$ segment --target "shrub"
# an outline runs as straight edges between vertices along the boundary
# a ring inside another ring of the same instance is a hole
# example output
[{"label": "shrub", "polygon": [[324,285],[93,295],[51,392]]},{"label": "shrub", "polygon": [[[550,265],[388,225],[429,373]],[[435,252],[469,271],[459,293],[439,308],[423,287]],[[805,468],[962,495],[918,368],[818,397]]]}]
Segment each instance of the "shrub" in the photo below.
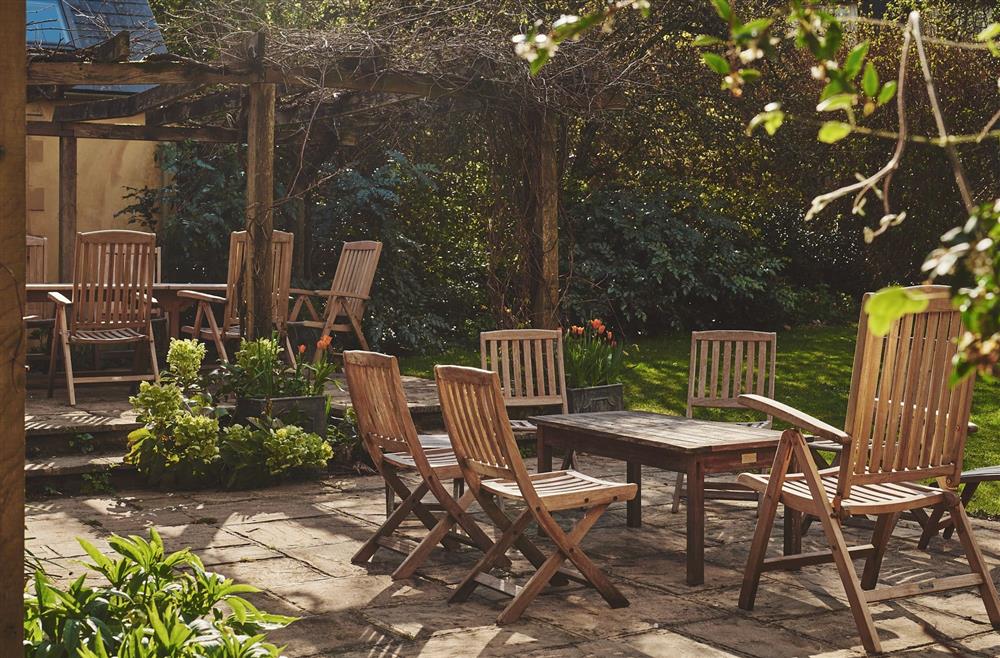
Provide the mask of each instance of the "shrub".
[{"label": "shrub", "polygon": [[150,528],[149,538],[111,536],[107,541],[116,555],[108,557],[82,538],[78,540],[93,562],[85,565],[108,582],[98,587],[87,586],[85,573],[62,590],[41,570],[37,570],[25,593],[24,644],[26,658],[107,658],[111,656],[193,658],[262,658],[279,656],[281,649],[266,641],[266,633],[286,626],[296,619],[262,612],[240,595],[258,591],[251,586],[235,584],[232,580],[206,570],[200,559],[187,549],[167,555],[158,532]]},{"label": "shrub", "polygon": [[263,484],[296,469],[323,469],[333,455],[332,446],[318,435],[310,433],[295,425],[283,425],[280,421],[271,419],[252,419],[247,426],[236,424],[224,429],[220,443],[224,483],[227,488],[238,488]]},{"label": "shrub", "polygon": [[325,384],[333,373],[334,367],[328,360],[326,349],[330,343],[329,337],[319,340],[316,345],[321,351],[320,359],[314,363],[303,361],[306,353],[305,345],[300,346],[299,357],[295,367],[288,366],[282,357],[283,350],[276,336],[271,338],[262,338],[255,340],[243,340],[233,362],[222,364],[219,372],[220,390],[225,393],[232,393],[239,397],[263,399],[270,399],[278,397],[317,396],[325,394]]}]

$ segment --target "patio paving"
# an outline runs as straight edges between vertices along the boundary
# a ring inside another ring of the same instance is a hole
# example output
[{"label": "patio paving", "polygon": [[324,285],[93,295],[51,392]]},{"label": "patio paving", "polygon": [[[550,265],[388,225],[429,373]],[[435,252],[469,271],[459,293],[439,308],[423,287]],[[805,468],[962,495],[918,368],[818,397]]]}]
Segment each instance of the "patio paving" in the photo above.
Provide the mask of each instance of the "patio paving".
[{"label": "patio paving", "polygon": [[[83,552],[73,537],[84,536],[105,549],[108,534],[141,533],[155,525],[171,550],[189,545],[214,570],[264,590],[252,598],[264,610],[300,616],[301,620],[272,636],[291,657],[348,656],[686,656],[839,657],[864,655],[833,566],[764,574],[755,611],[747,614],[735,606],[755,518],[752,504],[708,500],[706,584],[694,588],[685,585],[684,542],[685,515],[669,513],[671,475],[648,468],[644,474],[644,527],[626,529],[624,505],[610,510],[587,537],[583,545],[631,601],[630,607],[611,611],[594,591],[575,585],[543,594],[517,623],[500,628],[492,623],[506,600],[480,588],[465,605],[448,606],[445,599],[476,558],[474,551],[438,552],[413,581],[393,582],[388,575],[401,558],[383,549],[369,566],[352,565],[349,558],[385,515],[381,481],[376,477],[330,477],[258,491],[169,493],[154,491],[120,491],[114,496],[43,499],[29,503],[27,514],[29,545],[60,580],[80,575]],[[871,608],[886,651],[899,656],[995,656],[1000,654],[1000,634],[991,629],[975,590],[960,590],[949,595],[917,597]],[[882,570],[882,584],[897,584],[968,571],[958,541],[934,540],[928,552],[916,549],[917,526],[904,521],[896,531]],[[975,520],[978,538],[995,576],[1000,568],[1000,524]],[[623,480],[625,467],[602,459],[584,458],[581,471]],[[822,541],[817,527],[806,536],[805,550],[816,550]],[[532,571],[514,551],[514,571],[522,576]],[[419,539],[421,529],[411,525],[406,532]],[[849,529],[854,541],[862,540],[863,531]],[[778,522],[771,550],[779,550]]]}]

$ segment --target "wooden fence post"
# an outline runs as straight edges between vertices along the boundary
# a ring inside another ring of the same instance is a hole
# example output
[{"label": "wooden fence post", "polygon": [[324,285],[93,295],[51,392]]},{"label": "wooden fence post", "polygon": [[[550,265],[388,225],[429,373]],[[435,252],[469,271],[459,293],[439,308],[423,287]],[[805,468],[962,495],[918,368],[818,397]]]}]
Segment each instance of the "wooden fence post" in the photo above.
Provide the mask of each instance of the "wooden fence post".
[{"label": "wooden fence post", "polygon": [[245,334],[249,338],[270,337],[272,329],[272,278],[270,257],[273,226],[273,189],[274,133],[276,86],[271,83],[252,83],[250,87],[247,129],[248,156],[247,161],[247,221],[248,243],[244,283],[245,297],[247,301]]},{"label": "wooden fence post", "polygon": [[22,316],[24,309],[26,210],[25,194],[26,176],[25,153],[26,123],[25,107],[26,99],[25,2],[0,2],[0,78],[5,86],[0,96],[0,656],[23,656],[23,645],[24,472],[25,456],[24,431],[25,376],[24,370],[25,336]]}]

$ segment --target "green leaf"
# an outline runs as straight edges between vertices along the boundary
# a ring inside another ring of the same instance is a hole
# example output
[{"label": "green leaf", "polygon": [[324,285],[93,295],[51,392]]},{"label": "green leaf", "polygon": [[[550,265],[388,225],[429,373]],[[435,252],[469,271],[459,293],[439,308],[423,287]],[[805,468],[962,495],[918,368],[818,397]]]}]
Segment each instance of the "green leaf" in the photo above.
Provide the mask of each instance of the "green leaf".
[{"label": "green leaf", "polygon": [[877,101],[880,106],[885,104],[892,100],[897,91],[897,81],[888,81],[883,86],[880,93],[879,93]]},{"label": "green leaf", "polygon": [[831,96],[817,105],[817,111],[822,112],[827,112],[841,110],[850,110],[856,104],[857,100],[856,96],[852,94],[842,93]]},{"label": "green leaf", "polygon": [[768,134],[773,136],[781,126],[785,118],[785,113],[779,109],[770,109],[756,115],[749,123],[746,131],[748,136],[751,135],[756,128],[763,125]]},{"label": "green leaf", "polygon": [[928,299],[925,294],[919,291],[912,291],[898,286],[883,289],[875,293],[865,302],[864,310],[868,315],[868,329],[877,336],[884,336],[888,334],[894,323],[905,315],[924,311],[928,305]]},{"label": "green leaf", "polygon": [[976,38],[980,41],[989,41],[1000,37],[1000,23],[993,23],[988,26],[979,33]]},{"label": "green leaf", "polygon": [[692,41],[692,45],[695,47],[704,47],[723,43],[722,40],[714,36],[702,34],[695,37]]},{"label": "green leaf", "polygon": [[846,123],[837,121],[828,121],[823,124],[820,129],[818,135],[818,140],[824,143],[831,144],[841,140],[849,135],[852,131],[852,126]]},{"label": "green leaf", "polygon": [[743,68],[738,70],[738,73],[743,80],[747,83],[753,82],[761,77],[761,73],[758,69],[750,68]]},{"label": "green leaf", "polygon": [[717,13],[722,19],[728,23],[732,17],[732,10],[728,0],[712,0],[712,3],[715,7]]},{"label": "green leaf", "polygon": [[730,71],[730,67],[727,61],[716,53],[702,53],[702,58],[708,67],[720,75],[727,75]]},{"label": "green leaf", "polygon": [[864,92],[869,98],[875,98],[879,90],[879,76],[877,71],[871,61],[866,63],[862,84]]},{"label": "green leaf", "polygon": [[869,49],[869,41],[863,41],[853,48],[848,55],[844,64],[844,71],[847,79],[852,79],[856,77],[861,70],[861,66],[866,56]]}]

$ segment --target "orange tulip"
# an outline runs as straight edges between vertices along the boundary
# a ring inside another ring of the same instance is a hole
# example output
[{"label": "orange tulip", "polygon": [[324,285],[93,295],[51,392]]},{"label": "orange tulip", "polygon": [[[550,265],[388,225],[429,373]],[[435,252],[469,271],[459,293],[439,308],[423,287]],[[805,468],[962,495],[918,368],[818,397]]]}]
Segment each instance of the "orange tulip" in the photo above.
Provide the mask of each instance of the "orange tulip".
[{"label": "orange tulip", "polygon": [[317,341],[317,348],[324,350],[328,348],[332,341],[332,337],[328,335],[323,337]]},{"label": "orange tulip", "polygon": [[610,331],[608,331],[607,334],[607,338],[609,341],[613,341],[613,333]]},{"label": "orange tulip", "polygon": [[306,351],[306,347],[303,343],[298,346],[298,352],[300,355],[305,353]]}]

